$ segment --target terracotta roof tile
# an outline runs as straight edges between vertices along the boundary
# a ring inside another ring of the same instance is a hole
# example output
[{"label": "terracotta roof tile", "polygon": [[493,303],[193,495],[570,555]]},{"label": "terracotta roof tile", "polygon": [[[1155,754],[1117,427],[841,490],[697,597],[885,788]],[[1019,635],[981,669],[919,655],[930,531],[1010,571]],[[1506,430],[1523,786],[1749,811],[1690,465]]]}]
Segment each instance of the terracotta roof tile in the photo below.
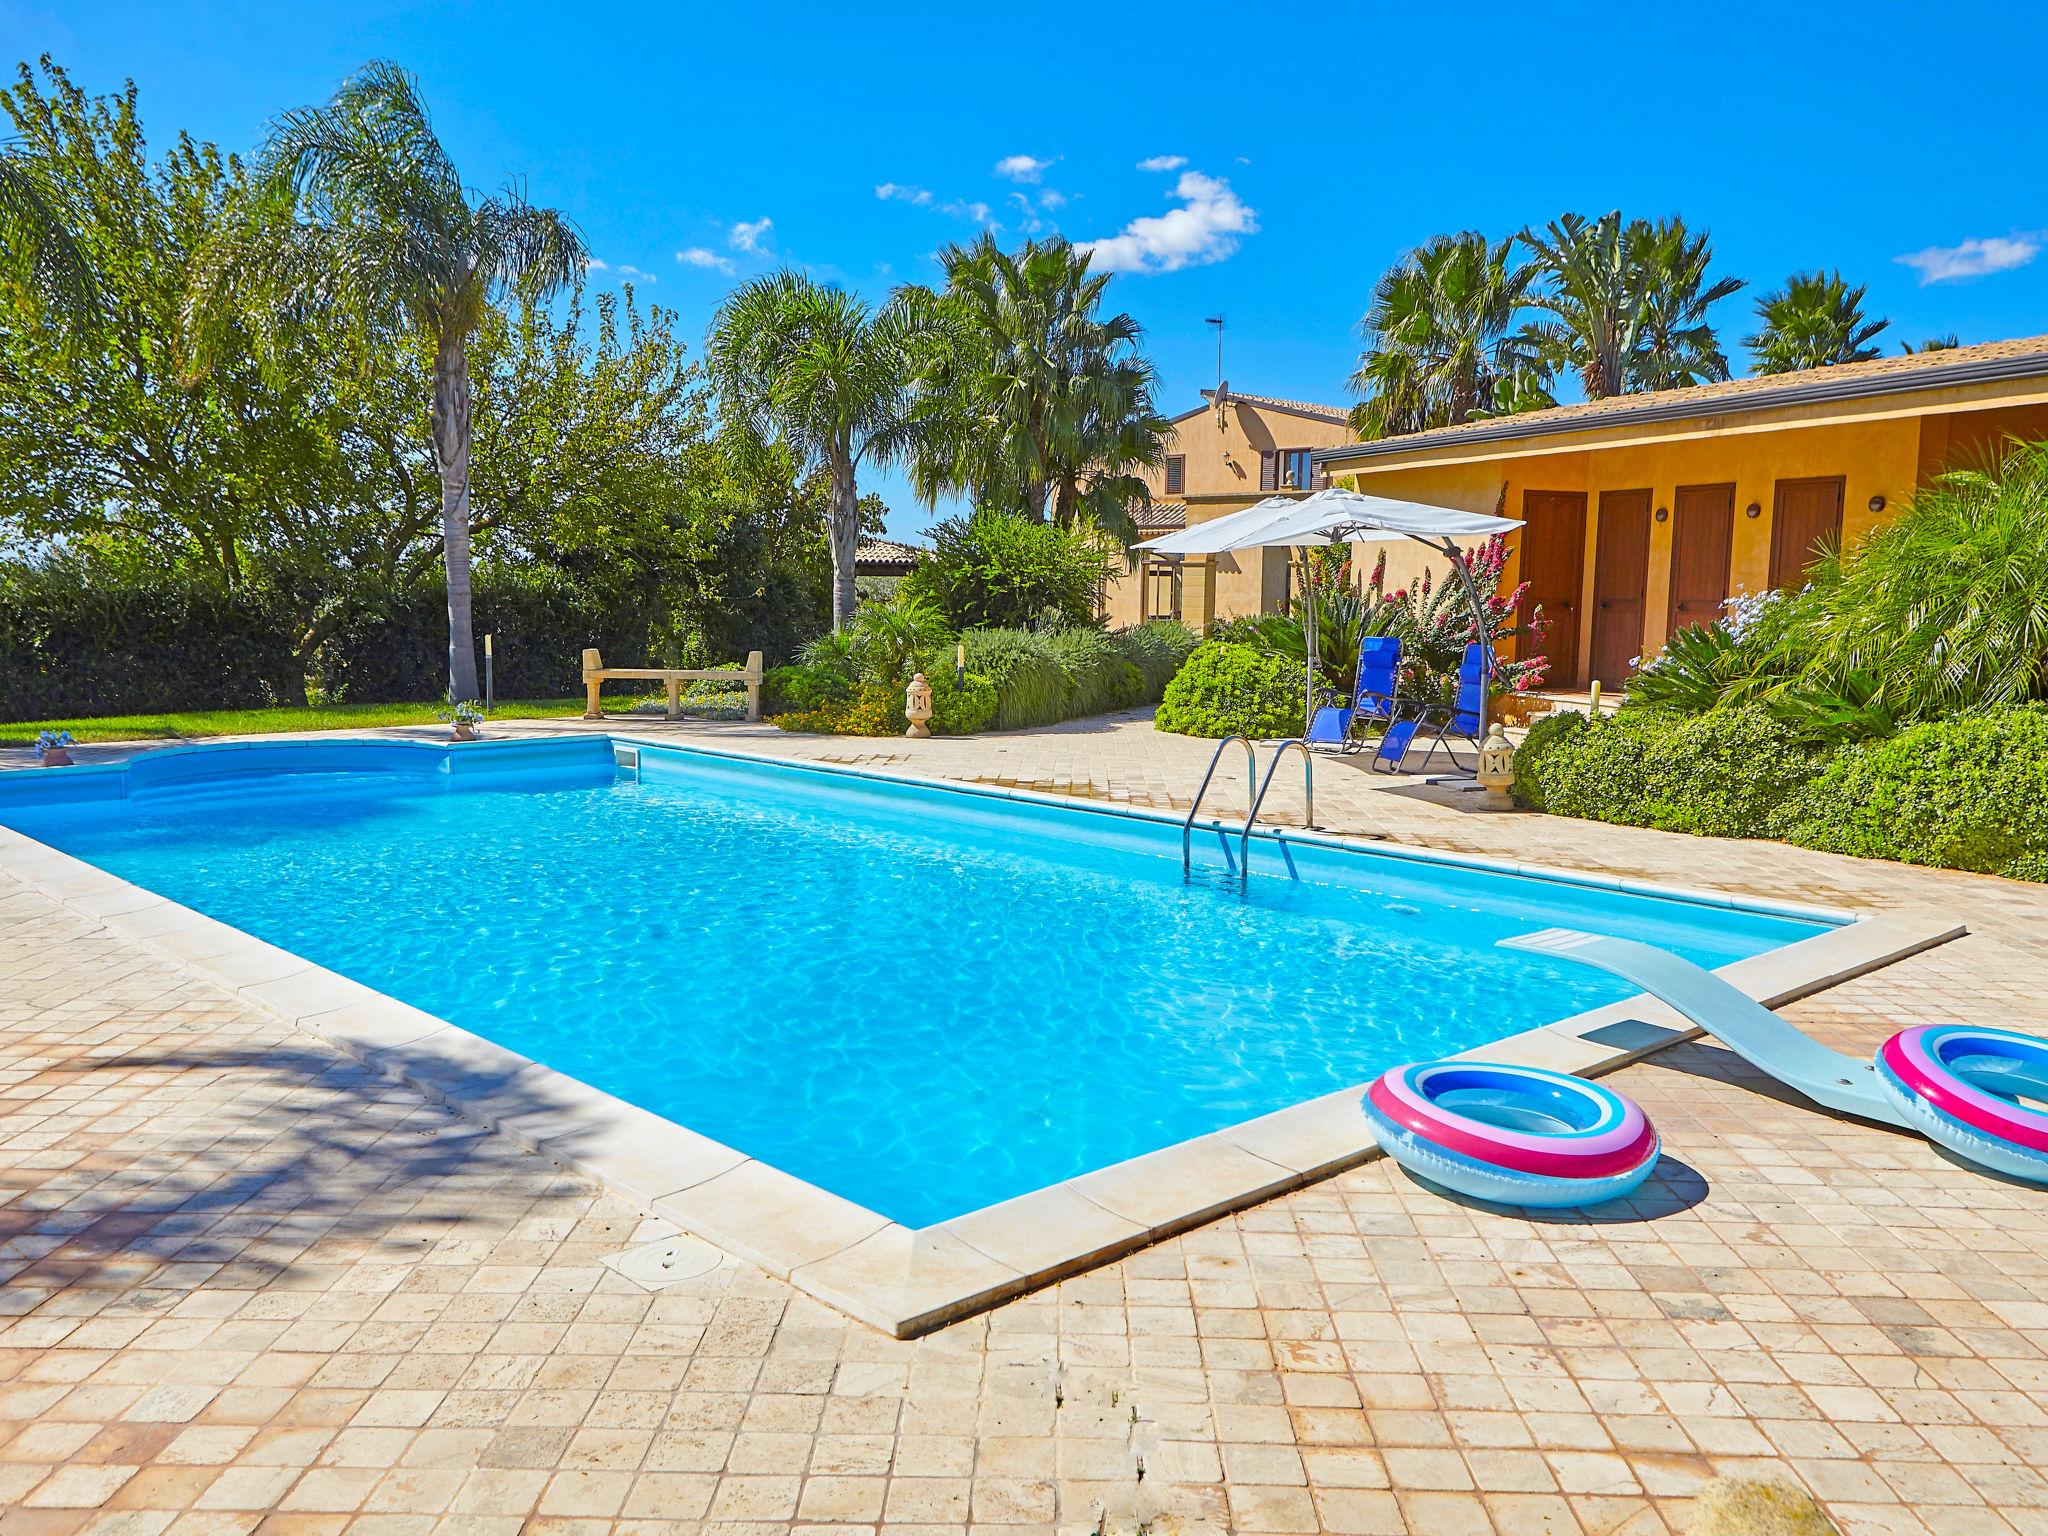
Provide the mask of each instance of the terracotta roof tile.
[{"label": "terracotta roof tile", "polygon": [[1464,440],[1509,440],[1641,420],[1676,419],[1744,409],[1760,409],[1802,398],[1846,398],[1943,384],[1945,375],[2007,363],[2013,376],[2048,376],[2048,334],[1778,374],[1758,375],[1691,387],[1608,397],[1504,417],[1489,417],[1392,438],[1316,451],[1317,461],[1369,457]]},{"label": "terracotta roof tile", "polygon": [[[1227,394],[1230,400],[1255,406],[1263,406],[1338,423],[1349,421],[1349,409],[1344,407],[1265,396],[1231,389]],[[1215,390],[1205,389],[1200,392],[1205,400],[1214,401]]]}]

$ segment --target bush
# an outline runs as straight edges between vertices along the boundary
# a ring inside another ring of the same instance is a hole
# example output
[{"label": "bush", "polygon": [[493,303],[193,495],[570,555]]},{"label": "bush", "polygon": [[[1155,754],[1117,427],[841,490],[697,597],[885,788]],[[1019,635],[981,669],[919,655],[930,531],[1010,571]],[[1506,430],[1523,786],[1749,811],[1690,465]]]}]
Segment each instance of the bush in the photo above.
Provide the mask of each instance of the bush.
[{"label": "bush", "polygon": [[259,707],[306,702],[305,678],[288,615],[264,595],[189,575],[136,575],[100,569],[83,561],[62,560],[0,569],[0,719],[16,720],[170,710]]},{"label": "bush", "polygon": [[998,696],[994,684],[985,677],[969,672],[961,685],[956,686],[952,671],[948,669],[928,679],[933,691],[933,715],[929,726],[939,735],[969,735],[987,728],[998,710]]},{"label": "bush", "polygon": [[1594,720],[1576,710],[1544,717],[1533,725],[1516,757],[1516,796],[1523,804],[1557,814],[1708,835],[1742,837],[1781,836],[1787,807],[1819,769],[1825,758],[1767,712],[1754,708],[1723,710],[1692,716],[1632,708]]},{"label": "bush", "polygon": [[1013,515],[985,510],[943,522],[932,530],[933,548],[904,579],[899,596],[920,598],[934,605],[954,629],[1015,628],[1047,622],[1084,627],[1094,624],[1099,591],[1119,563],[1093,529],[1070,530]]},{"label": "bush", "polygon": [[763,713],[771,717],[786,713],[813,710],[824,704],[844,699],[850,692],[852,685],[842,674],[824,667],[799,664],[770,668],[764,673],[762,691]]},{"label": "bush", "polygon": [[[785,730],[825,734],[878,736],[901,735],[907,727],[903,690],[875,681],[863,681],[837,697],[826,697],[809,710],[794,710],[774,715],[774,724]],[[997,691],[988,679],[969,672],[958,686],[950,668],[926,678],[932,690],[933,715],[928,725],[938,735],[969,735],[986,728],[997,709]]]},{"label": "bush", "polygon": [[885,736],[900,734],[905,728],[902,692],[877,682],[865,682],[855,685],[845,697],[821,703],[811,710],[786,712],[773,717],[775,726],[788,731],[838,735]]},{"label": "bush", "polygon": [[1814,848],[1933,866],[1973,870],[2032,880],[2048,880],[2048,822],[2039,809],[2048,798],[2048,711],[2037,706],[1913,725],[1884,741],[1843,749],[1808,786],[1788,815],[1791,839]]},{"label": "bush", "polygon": [[1194,736],[1217,738],[1238,734],[1266,738],[1299,734],[1304,724],[1301,676],[1285,659],[1246,645],[1208,642],[1197,647],[1166,689],[1154,722],[1156,729]]},{"label": "bush", "polygon": [[1144,700],[1144,676],[1106,633],[1092,629],[1061,629],[1044,635],[1045,644],[1065,673],[1071,687],[1066,706],[1067,717],[1086,716],[1129,707]]},{"label": "bush", "polygon": [[1158,702],[1167,686],[1199,642],[1198,637],[1182,623],[1172,620],[1154,620],[1147,623],[1113,632],[1109,638],[1122,656],[1140,670],[1143,702]]},{"label": "bush", "polygon": [[1069,718],[1073,685],[1059,657],[1043,635],[1019,629],[981,629],[963,634],[968,669],[991,680],[999,700],[994,722],[996,729],[1009,730],[1048,725]]}]

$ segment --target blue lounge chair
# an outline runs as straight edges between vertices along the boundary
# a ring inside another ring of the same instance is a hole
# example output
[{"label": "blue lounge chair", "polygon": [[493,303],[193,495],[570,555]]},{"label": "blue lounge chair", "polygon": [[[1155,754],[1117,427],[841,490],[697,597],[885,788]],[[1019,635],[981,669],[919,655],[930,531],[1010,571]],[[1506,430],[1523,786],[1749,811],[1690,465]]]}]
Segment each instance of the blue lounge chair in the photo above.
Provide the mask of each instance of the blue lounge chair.
[{"label": "blue lounge chair", "polygon": [[[1475,641],[1467,647],[1459,669],[1456,697],[1451,705],[1424,703],[1409,709],[1387,726],[1371,766],[1378,771],[1393,773],[1402,771],[1405,757],[1418,736],[1429,739],[1421,769],[1425,771],[1438,748],[1445,751],[1455,770],[1476,772],[1479,744],[1480,712],[1488,685],[1489,659],[1485,646]],[[1451,741],[1469,741],[1475,754],[1474,766],[1468,770],[1458,763]]]},{"label": "blue lounge chair", "polygon": [[1361,749],[1362,744],[1353,740],[1354,730],[1371,722],[1391,723],[1397,718],[1396,693],[1400,661],[1400,641],[1393,637],[1368,635],[1361,638],[1355,686],[1350,706],[1326,705],[1316,710],[1306,737],[1312,748],[1345,752]]}]

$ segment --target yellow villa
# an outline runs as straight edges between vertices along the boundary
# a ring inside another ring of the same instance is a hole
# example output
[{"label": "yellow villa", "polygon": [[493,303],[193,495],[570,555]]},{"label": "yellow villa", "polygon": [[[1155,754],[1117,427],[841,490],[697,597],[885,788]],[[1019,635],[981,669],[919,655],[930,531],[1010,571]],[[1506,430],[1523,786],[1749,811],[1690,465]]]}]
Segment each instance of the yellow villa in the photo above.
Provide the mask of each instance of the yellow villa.
[{"label": "yellow villa", "polygon": [[[1323,483],[1312,466],[1314,453],[1353,441],[1345,408],[1233,392],[1227,385],[1201,392],[1204,403],[1172,418],[1173,434],[1164,463],[1146,476],[1153,504],[1138,519],[1147,537],[1240,510],[1274,494],[1305,494]],[[1287,600],[1287,551],[1249,551],[1181,564],[1145,558],[1140,569],[1108,584],[1103,607],[1111,625],[1128,625],[1150,618],[1177,618],[1200,630],[1217,618],[1275,610]]]},{"label": "yellow villa", "polygon": [[[1904,506],[1917,488],[1942,470],[1970,463],[2007,438],[2048,439],[2048,335],[1576,404],[1315,451],[1314,473],[1356,490],[1525,519],[1504,579],[1530,582],[1529,605],[1540,604],[1552,627],[1545,641],[1550,687],[1617,686],[1678,627],[1713,619],[1726,597],[1797,583],[1817,541],[1851,541]],[[1390,570],[1404,580],[1421,564],[1412,547],[1388,546]]]}]

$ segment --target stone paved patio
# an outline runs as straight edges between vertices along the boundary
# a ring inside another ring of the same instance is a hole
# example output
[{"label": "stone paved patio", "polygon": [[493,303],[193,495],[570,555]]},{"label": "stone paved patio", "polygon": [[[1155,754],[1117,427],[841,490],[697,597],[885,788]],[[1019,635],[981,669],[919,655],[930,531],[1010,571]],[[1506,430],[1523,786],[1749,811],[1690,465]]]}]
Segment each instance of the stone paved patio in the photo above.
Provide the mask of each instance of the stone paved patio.
[{"label": "stone paved patio", "polygon": [[[909,1344],[892,1341],[737,1263],[651,1294],[598,1262],[664,1228],[86,920],[0,878],[0,1533],[656,1532],[1228,1529],[1543,1536],[1684,1533],[1692,1491],[1716,1473],[1774,1471],[1807,1484],[1851,1535],[2032,1536],[2048,1523],[2048,1195],[1969,1172],[1917,1140],[1804,1109],[1712,1043],[1676,1047],[1618,1076],[1663,1130],[1668,1154],[1658,1179],[1621,1212],[1536,1221],[1449,1202],[1376,1162]],[[1470,799],[1330,764],[1318,783],[1318,820],[1333,829],[1732,890],[1968,920],[1972,935],[1795,1006],[1798,1022],[1844,1047],[1867,1048],[1908,1020],[1973,1018],[2048,1033],[2048,890],[1787,850],[1473,810]],[[722,744],[1167,806],[1192,788],[1208,750],[1127,719],[968,742],[817,741],[749,727],[683,727]]]}]

